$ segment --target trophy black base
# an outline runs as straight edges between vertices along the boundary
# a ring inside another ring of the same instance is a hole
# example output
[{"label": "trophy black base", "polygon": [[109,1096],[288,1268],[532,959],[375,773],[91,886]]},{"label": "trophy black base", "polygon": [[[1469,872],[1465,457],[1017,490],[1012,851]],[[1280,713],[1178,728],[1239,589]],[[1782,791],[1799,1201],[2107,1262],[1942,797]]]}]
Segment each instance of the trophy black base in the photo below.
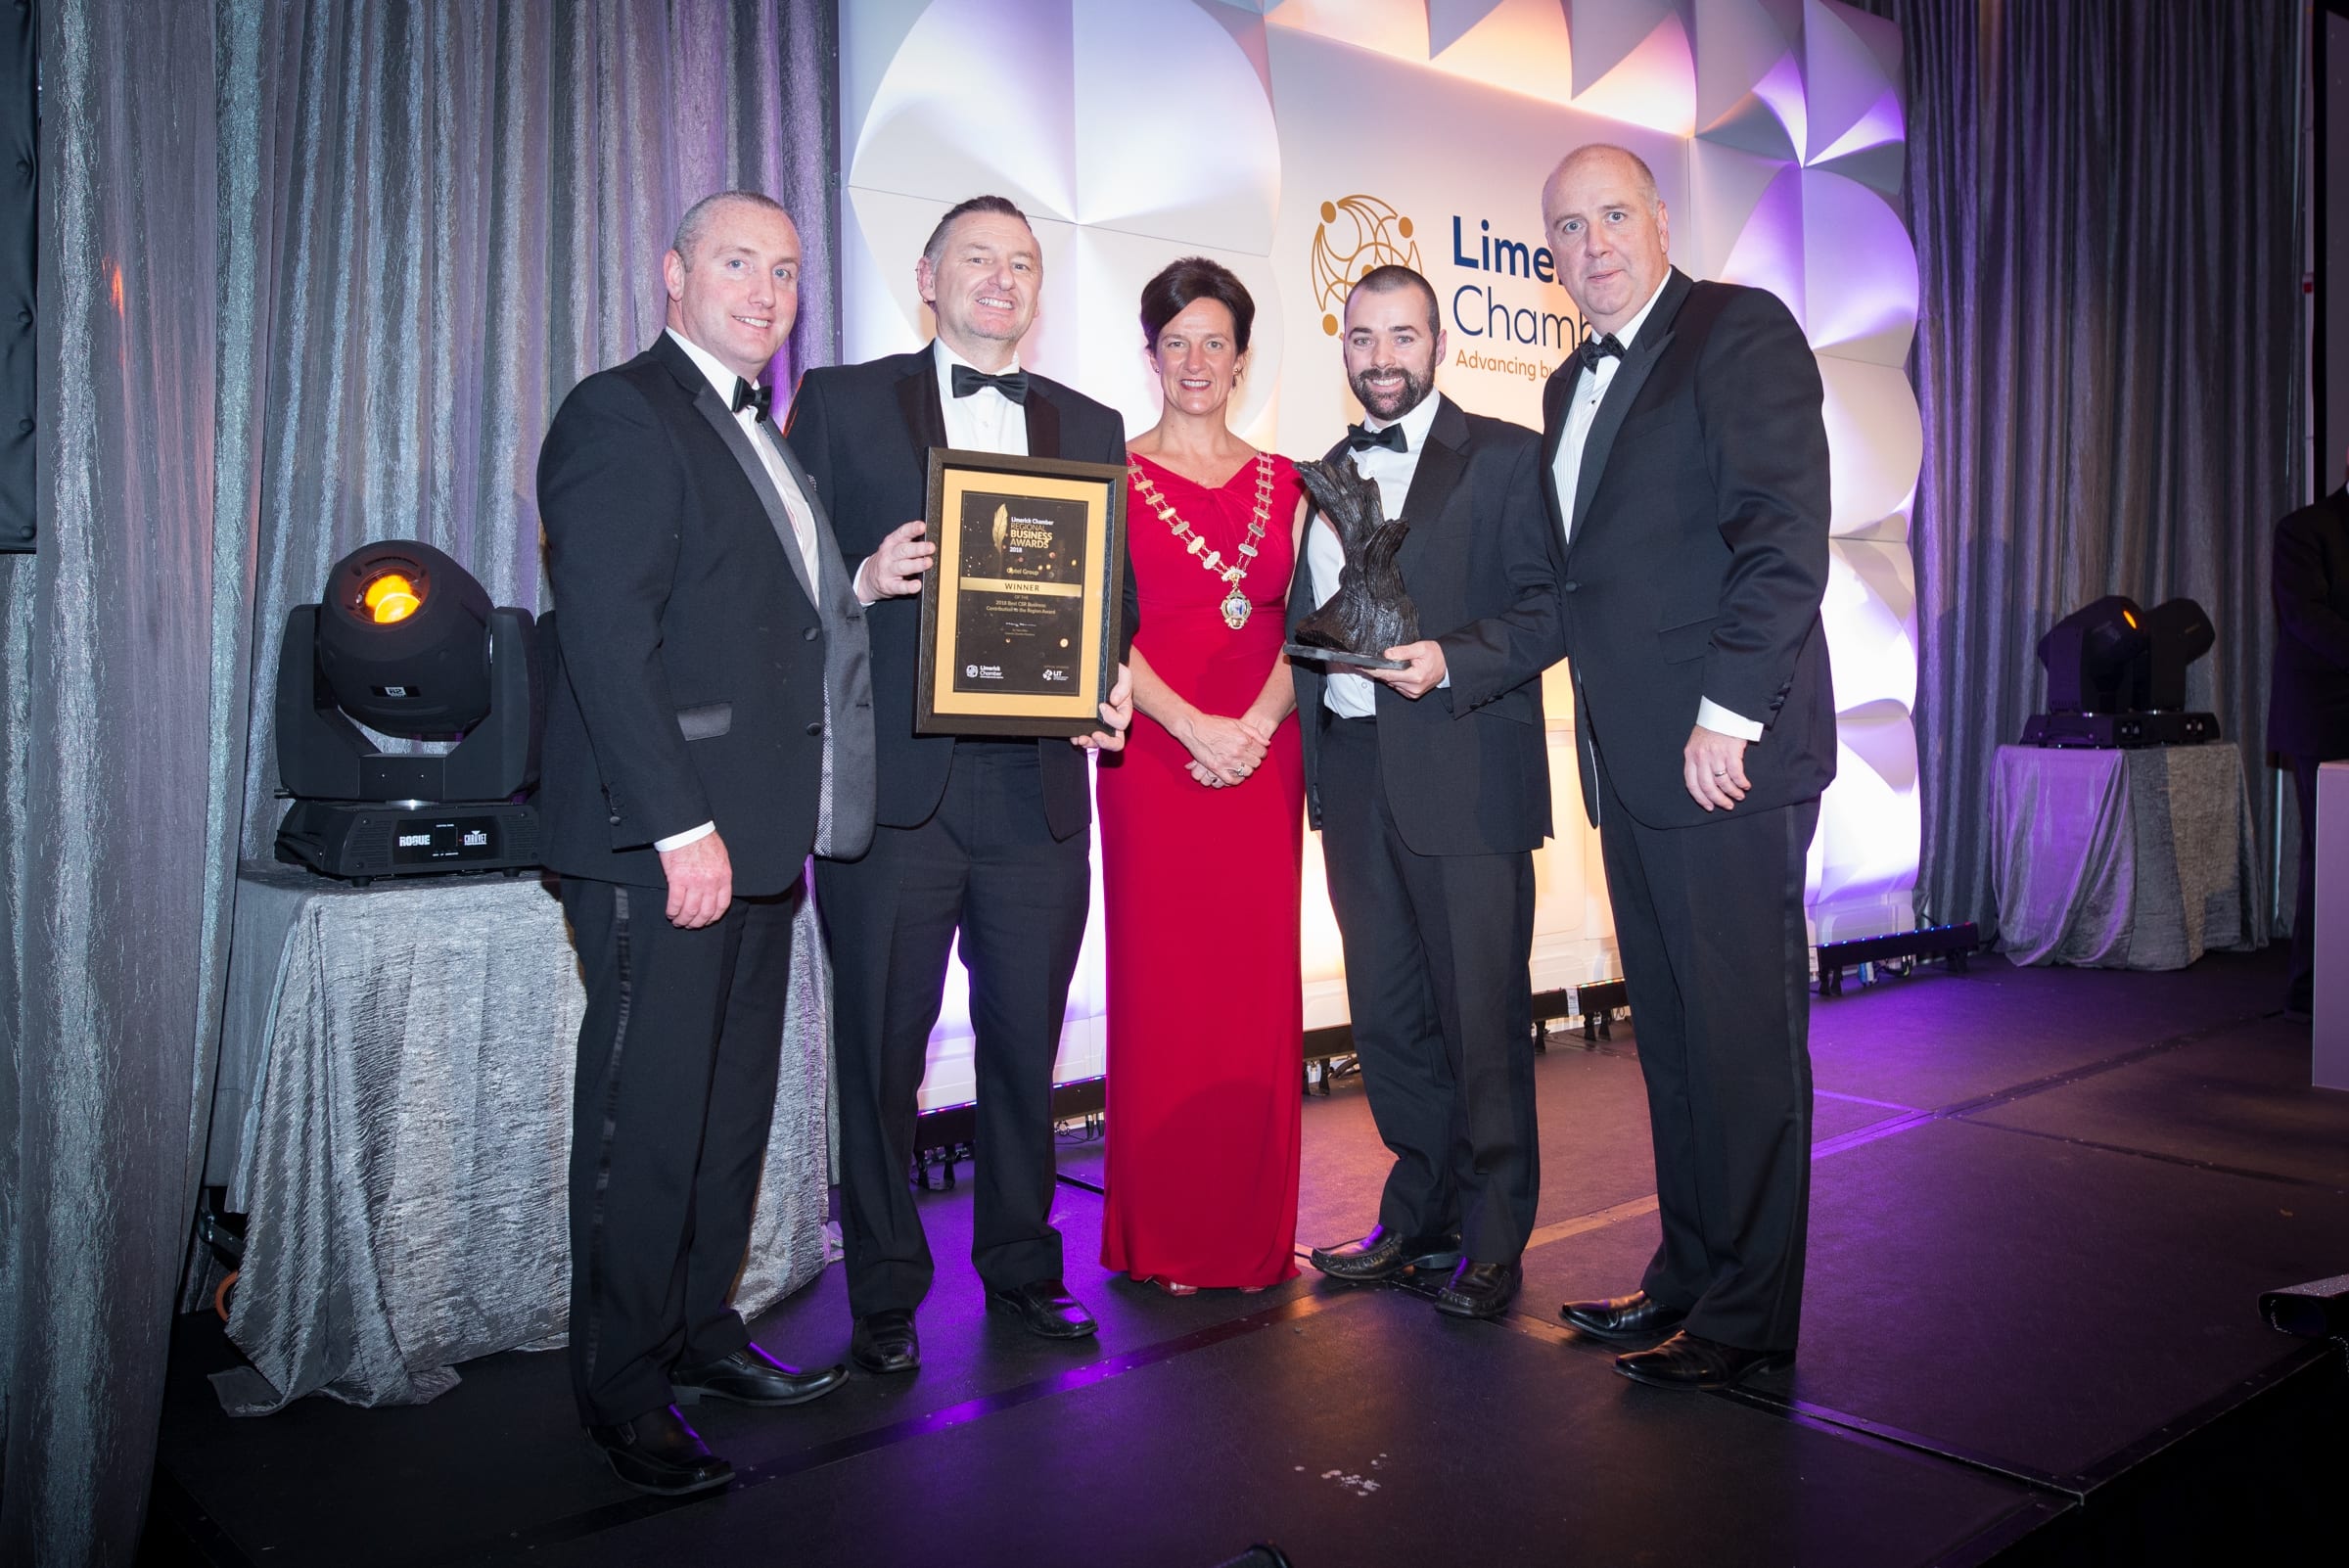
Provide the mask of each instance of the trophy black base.
[{"label": "trophy black base", "polygon": [[1408,668],[1405,662],[1292,641],[1284,643],[1282,652],[1292,658],[1365,669],[1398,669]]},{"label": "trophy black base", "polygon": [[428,804],[328,802],[296,799],[275,839],[276,859],[362,886],[377,878],[493,871],[514,875],[539,866],[535,806],[504,801]]},{"label": "trophy black base", "polygon": [[2045,748],[2127,749],[2209,743],[2221,739],[2219,723],[2211,714],[2166,711],[2094,715],[2057,713],[2036,715],[2027,722],[2021,744]]}]

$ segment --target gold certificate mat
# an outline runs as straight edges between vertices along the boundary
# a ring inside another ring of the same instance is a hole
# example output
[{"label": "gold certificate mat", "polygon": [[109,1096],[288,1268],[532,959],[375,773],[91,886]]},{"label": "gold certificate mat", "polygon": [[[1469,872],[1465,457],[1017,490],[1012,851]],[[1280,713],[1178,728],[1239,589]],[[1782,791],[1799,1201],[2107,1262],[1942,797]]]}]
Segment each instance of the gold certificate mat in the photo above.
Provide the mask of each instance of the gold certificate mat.
[{"label": "gold certificate mat", "polygon": [[939,554],[924,581],[915,726],[918,733],[1074,736],[1099,728],[1098,708],[1113,684],[1123,604],[1126,477],[1124,467],[937,448],[930,453],[927,528]]}]

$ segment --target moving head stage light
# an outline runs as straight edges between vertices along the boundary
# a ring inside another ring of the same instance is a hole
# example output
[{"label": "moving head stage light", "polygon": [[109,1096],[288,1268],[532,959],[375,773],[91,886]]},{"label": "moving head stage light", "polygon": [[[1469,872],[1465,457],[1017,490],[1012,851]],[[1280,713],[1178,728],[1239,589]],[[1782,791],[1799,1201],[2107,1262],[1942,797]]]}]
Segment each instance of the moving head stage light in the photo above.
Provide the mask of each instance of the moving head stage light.
[{"label": "moving head stage light", "polygon": [[[535,807],[523,798],[536,781],[532,617],[521,608],[492,608],[482,585],[449,556],[414,540],[384,540],[354,550],[332,570],[322,603],[292,608],[281,652],[275,709],[281,792],[294,798],[275,844],[278,859],[363,884],[375,877],[537,866]],[[389,754],[374,747],[357,724],[388,734],[457,743],[443,755]]]},{"label": "moving head stage light", "polygon": [[2046,747],[2137,747],[2209,742],[2221,738],[2215,715],[2185,712],[2187,667],[2213,647],[2215,631],[2207,616],[2195,601],[2175,598],[2146,613],[2124,595],[2102,597],[2057,623],[2038,644],[2038,656],[2048,672],[2048,711],[2029,719],[2021,743]]}]

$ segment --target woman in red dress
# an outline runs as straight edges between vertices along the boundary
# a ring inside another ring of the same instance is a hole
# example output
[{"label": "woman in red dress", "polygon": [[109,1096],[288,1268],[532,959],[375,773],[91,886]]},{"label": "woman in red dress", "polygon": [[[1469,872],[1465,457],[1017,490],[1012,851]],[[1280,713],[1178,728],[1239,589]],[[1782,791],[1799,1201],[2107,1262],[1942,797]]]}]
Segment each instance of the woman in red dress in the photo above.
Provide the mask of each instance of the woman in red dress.
[{"label": "woman in red dress", "polygon": [[1257,451],[1227,429],[1225,408],[1243,369],[1255,305],[1236,275],[1210,259],[1174,261],[1145,288],[1140,307],[1146,349],[1165,391],[1162,422],[1129,443],[1128,536],[1142,611],[1130,663],[1137,713],[1124,753],[1097,773],[1108,949],[1108,1150],[1102,1264],[1177,1295],[1208,1286],[1258,1289],[1293,1277],[1300,1141],[1302,1006],[1298,919],[1304,787],[1291,674],[1279,649],[1303,505],[1288,460]]}]

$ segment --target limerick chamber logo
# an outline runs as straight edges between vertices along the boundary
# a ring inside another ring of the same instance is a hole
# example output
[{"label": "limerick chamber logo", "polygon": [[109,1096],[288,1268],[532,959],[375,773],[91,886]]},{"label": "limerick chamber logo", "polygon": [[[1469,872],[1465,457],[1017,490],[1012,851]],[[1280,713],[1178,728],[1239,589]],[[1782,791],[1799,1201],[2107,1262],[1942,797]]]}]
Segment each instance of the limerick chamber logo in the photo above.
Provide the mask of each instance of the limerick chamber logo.
[{"label": "limerick chamber logo", "polygon": [[1337,336],[1346,295],[1364,273],[1380,265],[1400,264],[1423,271],[1411,219],[1381,199],[1359,193],[1322,205],[1312,248],[1313,282],[1315,300],[1323,310],[1322,327],[1326,335]]}]

